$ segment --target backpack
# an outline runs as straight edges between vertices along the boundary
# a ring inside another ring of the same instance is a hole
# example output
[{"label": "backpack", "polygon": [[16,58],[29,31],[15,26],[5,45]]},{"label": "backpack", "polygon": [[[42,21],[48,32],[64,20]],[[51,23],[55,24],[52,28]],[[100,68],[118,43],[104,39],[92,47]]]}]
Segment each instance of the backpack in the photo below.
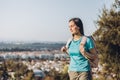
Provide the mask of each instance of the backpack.
[{"label": "backpack", "polygon": [[[87,60],[88,58],[91,68],[97,68],[98,66],[98,60],[99,62],[98,57],[98,53],[95,42],[94,38],[91,36],[83,36],[80,44],[80,47],[83,46],[83,48],[87,40],[87,38],[89,38],[93,40],[94,46],[96,53],[93,54],[97,56],[96,57],[95,59],[90,59],[86,56],[84,56]],[[72,42],[72,38],[71,38],[67,41],[66,46],[67,50],[68,49],[71,42]],[[89,51],[89,53],[90,53],[90,52]]]}]

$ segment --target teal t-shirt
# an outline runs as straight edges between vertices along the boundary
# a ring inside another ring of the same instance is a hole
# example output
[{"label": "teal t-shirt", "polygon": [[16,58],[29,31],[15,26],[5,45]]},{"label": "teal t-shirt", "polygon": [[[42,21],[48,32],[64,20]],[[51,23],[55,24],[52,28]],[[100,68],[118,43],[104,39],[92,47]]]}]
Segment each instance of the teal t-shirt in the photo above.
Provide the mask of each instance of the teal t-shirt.
[{"label": "teal t-shirt", "polygon": [[[80,39],[76,41],[72,40],[69,46],[68,51],[68,52],[70,56],[70,60],[69,71],[78,71],[76,72],[85,71],[90,71],[91,70],[90,65],[88,59],[87,59],[81,54],[79,46],[80,46],[80,43],[82,39],[82,36]],[[89,52],[90,49],[94,48],[94,44],[92,40],[93,39],[87,38],[87,40],[85,46],[84,45],[85,50]]]}]

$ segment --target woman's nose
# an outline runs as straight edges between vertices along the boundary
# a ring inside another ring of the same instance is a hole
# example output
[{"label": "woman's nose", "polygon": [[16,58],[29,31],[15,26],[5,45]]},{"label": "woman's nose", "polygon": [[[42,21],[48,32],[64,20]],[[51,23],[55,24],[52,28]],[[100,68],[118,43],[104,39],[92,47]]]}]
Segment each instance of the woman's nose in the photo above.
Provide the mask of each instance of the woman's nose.
[{"label": "woman's nose", "polygon": [[70,28],[69,26],[70,32],[72,30],[71,26]]}]

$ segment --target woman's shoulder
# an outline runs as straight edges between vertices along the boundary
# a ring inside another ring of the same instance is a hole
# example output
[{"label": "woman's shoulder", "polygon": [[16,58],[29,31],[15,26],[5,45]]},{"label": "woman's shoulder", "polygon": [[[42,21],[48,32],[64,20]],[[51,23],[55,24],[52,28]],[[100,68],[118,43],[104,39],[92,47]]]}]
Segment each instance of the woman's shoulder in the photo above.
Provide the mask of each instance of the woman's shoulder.
[{"label": "woman's shoulder", "polygon": [[92,36],[85,36],[86,38],[86,42],[89,43],[93,42]]},{"label": "woman's shoulder", "polygon": [[69,38],[66,43],[66,47],[68,48],[73,38]]}]

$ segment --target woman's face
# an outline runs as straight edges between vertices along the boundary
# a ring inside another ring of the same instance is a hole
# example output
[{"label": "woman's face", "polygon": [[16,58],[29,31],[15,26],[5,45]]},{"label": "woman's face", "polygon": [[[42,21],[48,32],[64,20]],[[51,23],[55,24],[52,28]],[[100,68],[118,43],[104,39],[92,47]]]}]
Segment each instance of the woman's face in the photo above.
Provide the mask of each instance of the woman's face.
[{"label": "woman's face", "polygon": [[69,28],[72,34],[75,34],[73,35],[80,33],[79,31],[79,27],[77,27],[77,25],[73,22],[75,21],[70,21],[69,24]]}]

